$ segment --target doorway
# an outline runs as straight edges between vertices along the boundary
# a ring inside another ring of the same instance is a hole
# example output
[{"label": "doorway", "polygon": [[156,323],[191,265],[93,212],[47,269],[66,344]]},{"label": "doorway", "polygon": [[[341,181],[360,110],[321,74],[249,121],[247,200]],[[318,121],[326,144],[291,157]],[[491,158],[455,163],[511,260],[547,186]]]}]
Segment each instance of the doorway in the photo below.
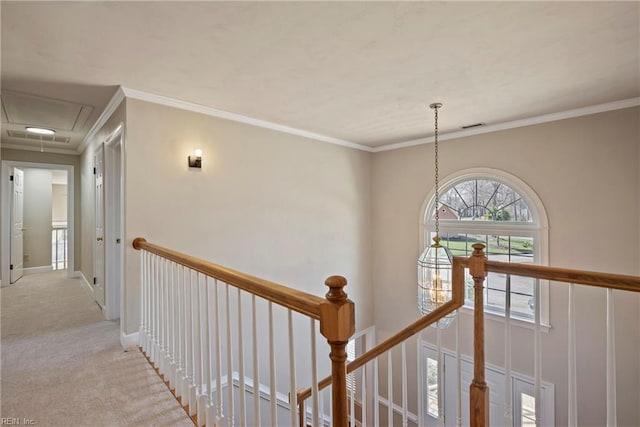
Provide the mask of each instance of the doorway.
[{"label": "doorway", "polygon": [[[74,245],[75,227],[74,220],[74,167],[70,165],[51,164],[15,161],[2,161],[2,196],[0,202],[0,208],[2,220],[0,226],[1,234],[0,251],[2,255],[0,265],[2,287],[18,281],[21,276],[20,271],[30,273],[49,271],[53,269],[55,264],[56,268],[66,267],[68,278],[75,275]],[[48,203],[47,207],[38,206],[39,203]],[[63,218],[67,227],[62,227]],[[56,233],[58,238],[57,246],[55,241]],[[55,231],[56,227],[64,231]],[[63,256],[66,248],[67,257]],[[58,221],[54,222],[54,215]],[[38,186],[30,188],[33,184]],[[54,203],[54,192],[56,199]]]}]

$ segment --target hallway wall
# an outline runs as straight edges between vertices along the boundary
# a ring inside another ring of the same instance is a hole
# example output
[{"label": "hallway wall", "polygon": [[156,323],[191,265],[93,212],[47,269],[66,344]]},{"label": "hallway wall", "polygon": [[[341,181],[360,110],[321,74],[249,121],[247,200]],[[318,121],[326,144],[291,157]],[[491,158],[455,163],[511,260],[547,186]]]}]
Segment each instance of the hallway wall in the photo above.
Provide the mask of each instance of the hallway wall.
[{"label": "hallway wall", "polygon": [[[135,332],[139,326],[139,253],[131,248],[131,240],[140,235],[153,242],[313,294],[324,295],[327,289],[323,282],[329,275],[342,274],[349,279],[348,293],[358,306],[356,313],[358,329],[368,327],[372,322],[371,303],[369,220],[370,196],[370,153],[231,121],[127,98],[126,169],[126,239],[127,332]],[[203,165],[201,171],[187,168],[187,158],[196,148],[203,149]]]},{"label": "hallway wall", "polygon": [[52,193],[52,171],[46,169],[24,168],[24,229],[24,246],[23,251],[25,255],[24,268],[51,266]]}]

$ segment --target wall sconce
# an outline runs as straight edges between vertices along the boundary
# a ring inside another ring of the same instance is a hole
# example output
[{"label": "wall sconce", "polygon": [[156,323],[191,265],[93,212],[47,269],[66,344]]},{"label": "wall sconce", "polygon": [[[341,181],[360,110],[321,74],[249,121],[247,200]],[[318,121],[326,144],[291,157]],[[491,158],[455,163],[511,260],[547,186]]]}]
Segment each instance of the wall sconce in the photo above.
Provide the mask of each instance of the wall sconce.
[{"label": "wall sconce", "polygon": [[200,149],[196,149],[194,153],[194,156],[188,156],[188,166],[191,168],[201,168],[202,162],[202,150]]}]

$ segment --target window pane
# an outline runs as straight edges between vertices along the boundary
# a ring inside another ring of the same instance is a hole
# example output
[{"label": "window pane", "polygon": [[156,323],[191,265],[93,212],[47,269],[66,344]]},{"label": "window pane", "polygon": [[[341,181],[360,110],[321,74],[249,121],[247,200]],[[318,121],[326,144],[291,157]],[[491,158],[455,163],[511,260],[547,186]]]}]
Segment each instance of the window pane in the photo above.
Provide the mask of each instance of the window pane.
[{"label": "window pane", "polygon": [[431,358],[427,358],[426,375],[427,373],[427,413],[438,418],[438,364],[437,360]]},{"label": "window pane", "polygon": [[520,315],[529,318],[533,318],[534,312],[534,304],[533,295],[534,279],[518,276],[511,276],[511,311],[512,315]]},{"label": "window pane", "polygon": [[521,393],[521,426],[526,427],[536,427],[535,401],[535,397],[529,395],[525,393]]},{"label": "window pane", "polygon": [[[506,221],[517,222],[532,222],[533,220],[529,207],[519,194],[507,185],[492,180],[482,179],[476,179],[459,183],[453,187],[446,190],[441,195],[438,206],[440,218],[444,220],[481,221],[502,222]],[[435,216],[435,209],[433,215]]]}]

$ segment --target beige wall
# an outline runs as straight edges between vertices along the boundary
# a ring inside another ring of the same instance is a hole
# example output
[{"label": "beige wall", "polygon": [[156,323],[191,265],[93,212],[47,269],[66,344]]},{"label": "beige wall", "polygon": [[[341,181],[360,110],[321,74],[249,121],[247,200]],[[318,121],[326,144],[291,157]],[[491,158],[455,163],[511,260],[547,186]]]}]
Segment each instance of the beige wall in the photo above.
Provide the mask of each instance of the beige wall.
[{"label": "beige wall", "polygon": [[[440,175],[445,176],[467,168],[482,167],[501,169],[522,179],[537,193],[546,207],[550,226],[550,265],[639,275],[640,238],[640,205],[638,107],[442,142],[440,157]],[[372,175],[373,201],[372,205],[374,309],[374,323],[383,336],[416,319],[416,260],[419,254],[419,215],[422,203],[433,185],[433,143],[404,149],[378,153],[373,158]],[[577,295],[577,345],[580,356],[578,367],[579,411],[581,424],[604,425],[605,310],[604,291],[596,289],[581,289]],[[620,293],[616,299],[616,322],[619,425],[640,425],[638,402],[640,353],[639,298]],[[551,331],[542,338],[543,364],[543,379],[556,384],[556,425],[566,425],[566,339],[566,318],[567,296],[566,286],[554,284],[551,289],[550,311]],[[513,332],[514,370],[533,376],[532,335],[530,330],[518,327]],[[490,363],[503,365],[502,323],[487,321],[487,356]],[[471,318],[463,314],[463,352],[471,355],[472,335]],[[444,342],[452,349],[454,328],[444,333]]]},{"label": "beige wall", "polygon": [[75,226],[74,247],[74,256],[75,264],[74,268],[79,271],[83,261],[81,256],[82,252],[80,245],[82,232],[81,231],[81,203],[83,203],[80,197],[81,193],[80,188],[81,187],[80,156],[59,154],[53,153],[8,149],[2,148],[0,151],[0,156],[3,161],[6,160],[26,162],[70,165],[74,166],[74,195],[75,199],[74,210],[74,222]]},{"label": "beige wall", "polygon": [[[127,333],[137,331],[139,324],[139,254],[131,248],[132,239],[140,235],[153,242],[318,295],[326,294],[325,277],[336,274],[346,276],[350,283],[346,291],[356,303],[358,328],[369,326],[372,322],[369,225],[370,197],[370,154],[360,151],[220,119],[134,100],[127,100],[126,167],[126,269]],[[203,170],[188,170],[187,157],[197,147],[203,150]]]},{"label": "beige wall", "polygon": [[52,171],[47,169],[40,169],[24,168],[24,229],[24,264],[24,268],[51,266],[51,257],[52,197]]}]

